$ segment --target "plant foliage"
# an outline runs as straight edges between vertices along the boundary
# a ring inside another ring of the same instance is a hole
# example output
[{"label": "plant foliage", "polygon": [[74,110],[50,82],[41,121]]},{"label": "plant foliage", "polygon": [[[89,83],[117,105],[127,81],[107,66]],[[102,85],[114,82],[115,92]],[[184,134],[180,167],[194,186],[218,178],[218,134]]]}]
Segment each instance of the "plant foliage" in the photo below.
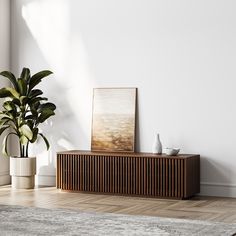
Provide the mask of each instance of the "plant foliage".
[{"label": "plant foliage", "polygon": [[[2,106],[2,111],[0,111],[0,135],[7,133],[6,134],[3,141],[3,154],[9,156],[8,149],[8,141],[11,134],[17,136],[19,141],[20,157],[28,157],[28,152],[29,144],[37,141],[38,137],[42,137],[46,145],[47,149],[49,149],[49,143],[47,139],[43,134],[39,132],[39,125],[47,120],[47,119],[55,114],[56,105],[50,102],[48,102],[48,98],[42,97],[43,93],[40,89],[36,89],[36,87],[42,80],[44,78],[53,73],[48,70],[41,71],[31,76],[30,70],[27,68],[23,68],[22,72],[19,78],[16,78],[15,75],[8,71],[4,71],[0,73],[0,75],[7,78],[11,83],[12,87],[5,87],[0,89],[0,98],[6,98]],[[8,129],[10,132],[6,132]]]}]

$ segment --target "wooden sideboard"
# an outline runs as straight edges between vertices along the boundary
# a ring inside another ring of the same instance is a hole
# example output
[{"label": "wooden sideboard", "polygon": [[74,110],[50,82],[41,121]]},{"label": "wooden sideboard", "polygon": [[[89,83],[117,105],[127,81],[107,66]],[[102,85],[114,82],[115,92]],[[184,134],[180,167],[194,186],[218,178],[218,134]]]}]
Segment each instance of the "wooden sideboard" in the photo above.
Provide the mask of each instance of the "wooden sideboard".
[{"label": "wooden sideboard", "polygon": [[188,198],[200,192],[200,155],[187,155],[189,154],[175,156],[157,155],[149,153],[111,153],[101,152],[79,151],[73,151],[57,152],[57,188],[62,190],[105,193],[128,195],[132,195],[184,199]]}]

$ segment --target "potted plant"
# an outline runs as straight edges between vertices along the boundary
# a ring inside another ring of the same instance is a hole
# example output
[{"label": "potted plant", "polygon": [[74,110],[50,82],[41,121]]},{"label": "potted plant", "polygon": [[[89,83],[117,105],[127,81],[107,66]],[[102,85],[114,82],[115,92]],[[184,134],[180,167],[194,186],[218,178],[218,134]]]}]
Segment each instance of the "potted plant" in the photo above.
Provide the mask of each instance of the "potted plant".
[{"label": "potted plant", "polygon": [[48,150],[50,146],[47,139],[40,131],[39,126],[55,113],[56,106],[52,103],[48,102],[46,97],[42,97],[43,92],[35,87],[46,77],[53,73],[48,70],[41,71],[31,76],[30,70],[27,68],[23,68],[22,72],[19,78],[16,78],[15,75],[8,71],[1,72],[0,75],[6,77],[11,83],[12,87],[5,87],[0,89],[0,98],[6,98],[2,105],[2,109],[0,112],[0,135],[5,134],[3,141],[3,147],[2,151],[5,156],[9,156],[8,147],[9,137],[12,135],[17,138],[19,146],[19,156],[15,157],[10,157],[10,174],[12,177],[12,187],[15,188],[26,188],[24,189],[34,188],[34,177],[36,173],[36,157],[29,157],[28,153],[29,145],[35,143],[38,137],[42,137]]}]

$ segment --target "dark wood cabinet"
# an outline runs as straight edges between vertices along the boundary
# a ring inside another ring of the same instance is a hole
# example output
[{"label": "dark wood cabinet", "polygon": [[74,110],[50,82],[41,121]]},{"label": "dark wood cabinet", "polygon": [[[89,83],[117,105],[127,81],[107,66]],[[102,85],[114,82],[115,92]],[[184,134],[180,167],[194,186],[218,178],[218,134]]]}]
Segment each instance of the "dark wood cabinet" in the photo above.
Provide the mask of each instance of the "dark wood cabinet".
[{"label": "dark wood cabinet", "polygon": [[180,155],[176,156],[156,155],[149,153],[114,153],[82,151],[57,152],[57,188],[64,190],[75,191],[94,192],[115,194],[144,196],[155,197],[164,197],[182,199],[188,198],[200,192],[200,155]]}]

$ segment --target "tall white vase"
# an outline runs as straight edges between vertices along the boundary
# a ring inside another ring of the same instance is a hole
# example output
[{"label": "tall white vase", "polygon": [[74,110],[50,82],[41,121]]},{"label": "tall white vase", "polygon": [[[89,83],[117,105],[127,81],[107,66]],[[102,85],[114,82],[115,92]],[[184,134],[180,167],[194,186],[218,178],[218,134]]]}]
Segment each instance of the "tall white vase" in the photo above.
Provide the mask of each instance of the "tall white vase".
[{"label": "tall white vase", "polygon": [[153,155],[154,154],[162,154],[162,145],[160,139],[159,133],[156,133],[155,136],[154,142],[152,148]]}]

